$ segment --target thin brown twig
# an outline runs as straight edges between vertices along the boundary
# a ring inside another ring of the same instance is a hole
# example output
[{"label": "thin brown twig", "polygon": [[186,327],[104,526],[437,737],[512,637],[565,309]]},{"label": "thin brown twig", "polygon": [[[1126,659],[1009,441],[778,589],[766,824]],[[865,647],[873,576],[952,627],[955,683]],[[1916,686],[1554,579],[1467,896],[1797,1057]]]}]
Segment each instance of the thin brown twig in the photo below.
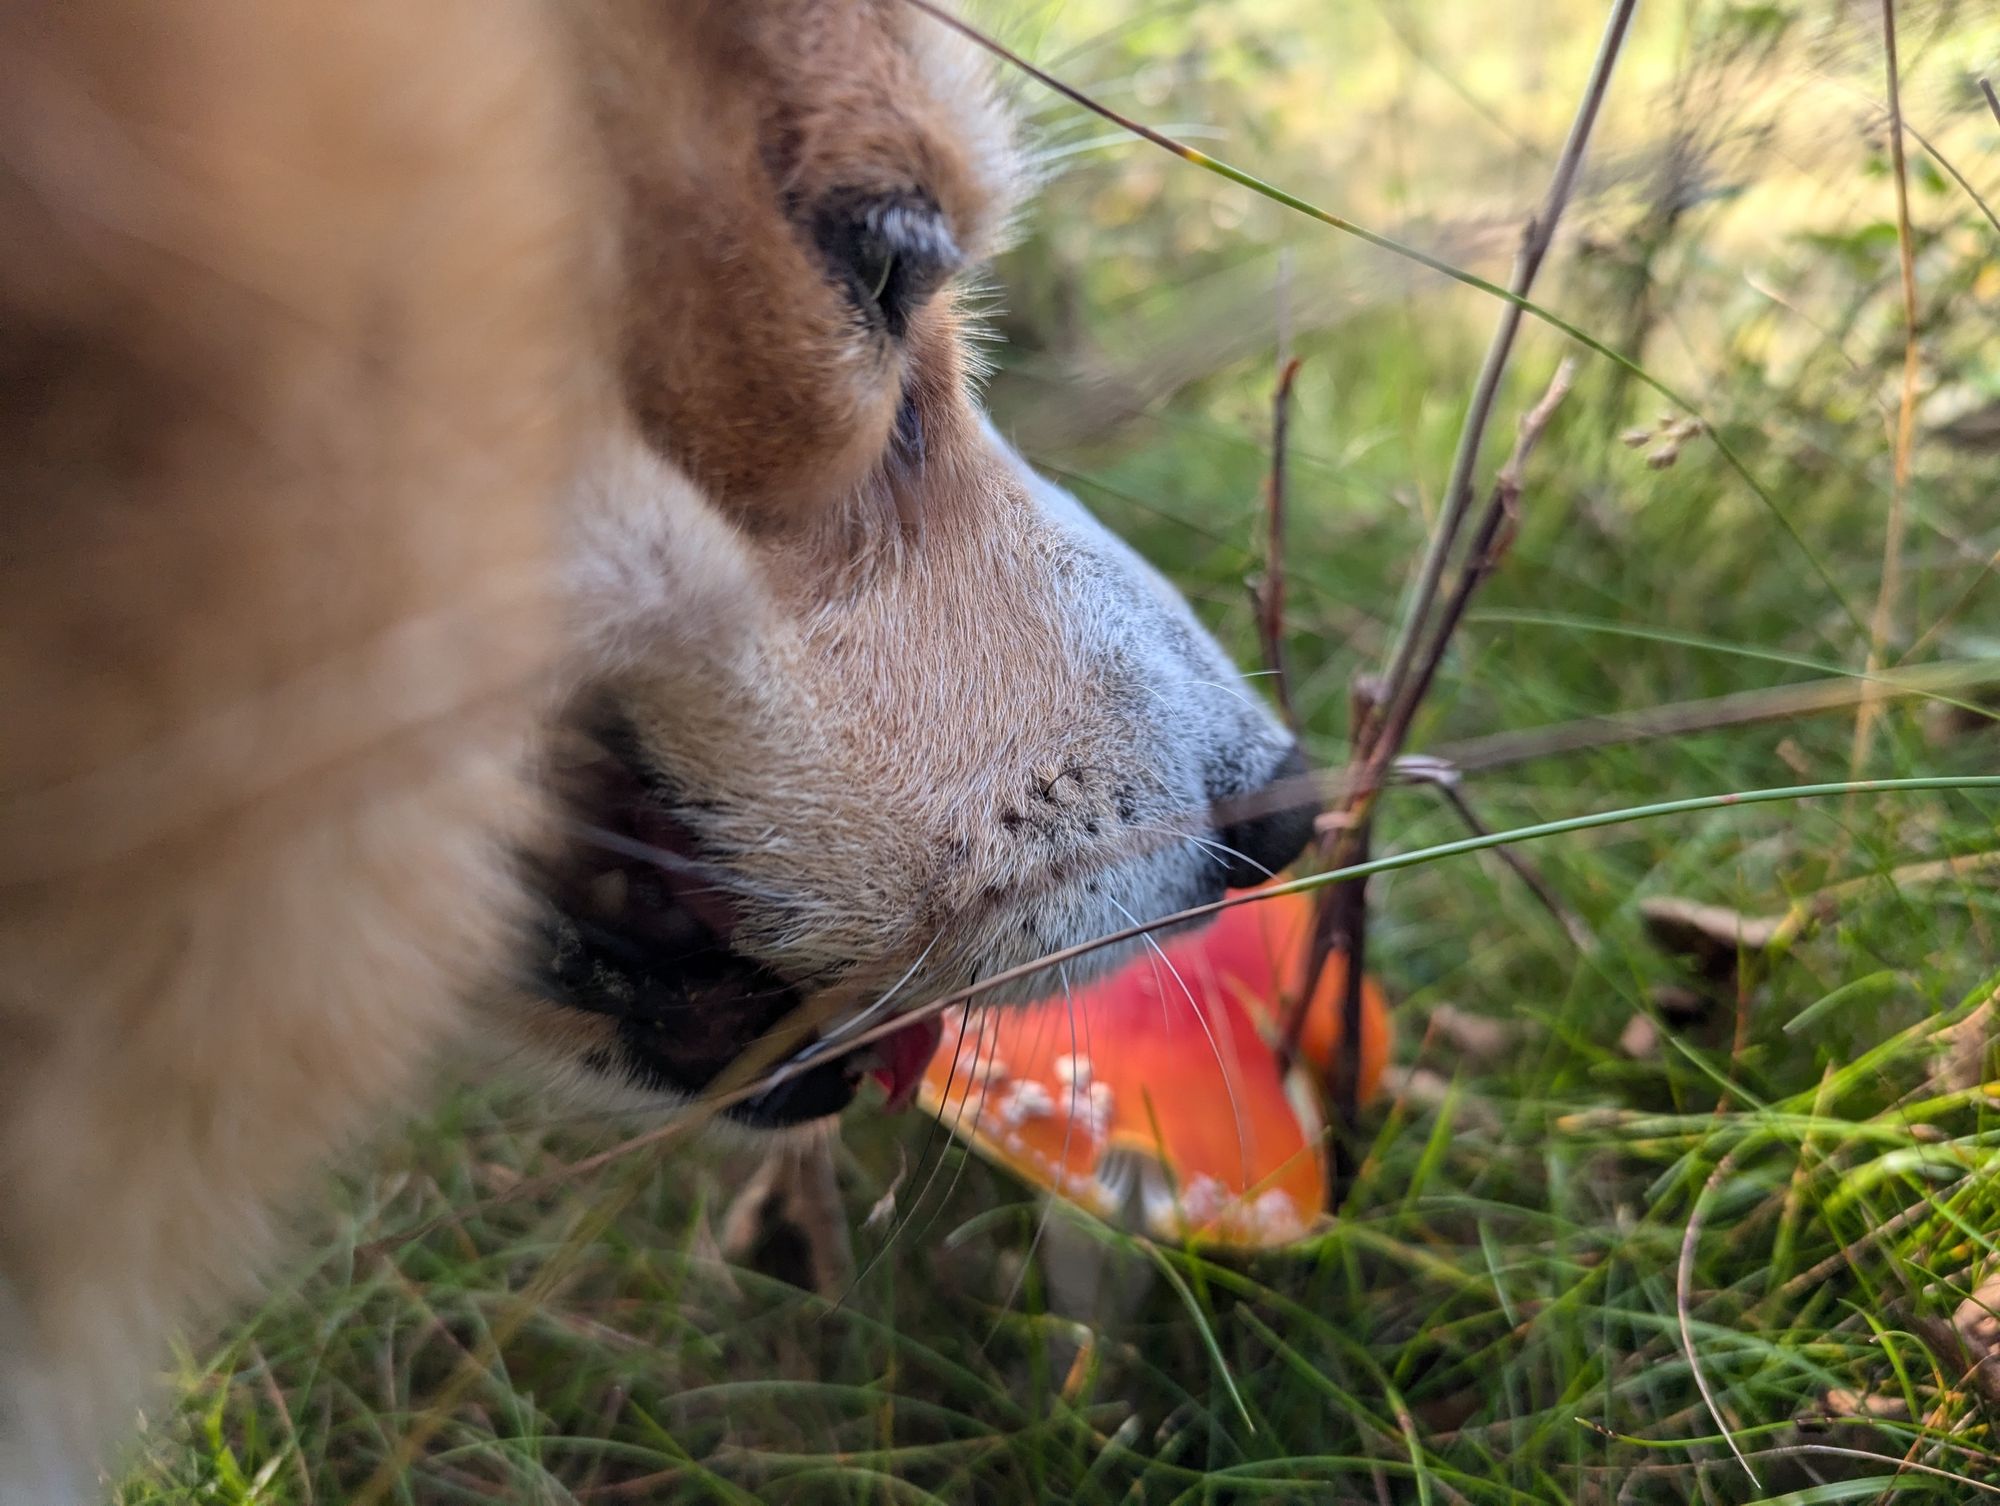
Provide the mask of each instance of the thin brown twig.
[{"label": "thin brown twig", "polygon": [[2000,121],[2000,94],[1996,94],[1994,86],[1988,77],[1982,76],[1979,80],[1979,86],[1988,105],[1995,117],[1996,121]]},{"label": "thin brown twig", "polygon": [[[1179,158],[1306,217],[1516,308],[1590,351],[1701,421],[1719,456],[1770,512],[1846,619],[1859,631],[1865,626],[1839,585],[1767,488],[1761,484],[1726,438],[1709,422],[1694,399],[1572,321],[1510,289],[1479,276],[1413,244],[1388,236],[1301,198],[1226,161],[1200,151],[1114,109],[1034,63],[933,0],[903,1],[1071,102]],[[1627,14],[1636,8],[1636,0],[1619,5]]]},{"label": "thin brown twig", "polygon": [[[1373,799],[1408,734],[1410,724],[1475,593],[1498,566],[1514,534],[1527,460],[1570,388],[1575,368],[1574,359],[1564,358],[1541,399],[1520,419],[1515,446],[1498,474],[1456,582],[1411,683],[1411,694],[1385,712],[1372,683],[1357,684],[1351,735],[1355,748],[1349,767],[1350,784],[1337,814],[1343,819],[1326,845],[1331,866],[1342,867],[1369,859]],[[1337,950],[1349,958],[1342,1006],[1343,1040],[1359,1040],[1364,999],[1357,956],[1365,951],[1366,905],[1342,900],[1343,889],[1364,887],[1365,880],[1331,886],[1316,910],[1306,984],[1292,1004],[1281,1038],[1281,1061],[1288,1065],[1301,1035],[1306,1011],[1328,958]],[[1345,1122],[1351,1123],[1358,1106],[1358,1068],[1348,1061],[1344,1053],[1332,1097]]]},{"label": "thin brown twig", "polygon": [[[1871,674],[1881,669],[1900,594],[1907,515],[1907,498],[1914,441],[1916,394],[1920,362],[1913,236],[1910,215],[1894,0],[1881,0],[1889,122],[1889,140],[1895,196],[1901,291],[1905,324],[1904,361],[1895,431],[1890,506],[1885,531],[1881,577],[1870,625],[1866,671]],[[1858,708],[1849,768],[1856,773],[1866,764],[1880,699],[1868,695]]]},{"label": "thin brown twig", "polygon": [[[1902,128],[1933,160],[1939,168],[1966,194],[1996,231],[2000,233],[2000,215],[1955,164],[1934,142],[1905,117]],[[1833,86],[1870,104],[1875,102],[1874,95],[1834,79],[1827,79]]]},{"label": "thin brown twig", "polygon": [[[1290,1003],[1276,1050],[1281,1074],[1289,1072],[1297,1055],[1309,1009],[1330,957],[1338,952],[1347,958],[1340,1015],[1343,1041],[1359,1042],[1357,1025],[1362,1007],[1366,908],[1364,879],[1339,882],[1318,895],[1314,901],[1307,964],[1298,994]],[[1334,808],[1317,818],[1318,849],[1327,867],[1334,870],[1356,863],[1365,864],[1372,855],[1371,801],[1351,799],[1356,787],[1348,782]],[[1355,750],[1342,780],[1349,780],[1374,731],[1377,683],[1363,674],[1350,684],[1350,743]],[[1348,1058],[1358,1059],[1358,1049],[1341,1053],[1332,1068],[1337,1080],[1324,1084],[1341,1125],[1352,1126],[1358,1106],[1358,1070],[1350,1072]],[[1342,1145],[1338,1140],[1327,1162],[1329,1208],[1339,1204],[1338,1183],[1342,1174]],[[1350,890],[1364,898],[1358,908],[1344,892]]]},{"label": "thin brown twig", "polygon": [[[1576,177],[1605,98],[1637,0],[1613,0],[1595,59],[1539,212],[1526,225],[1505,302],[1474,386],[1444,492],[1443,511],[1425,549],[1410,603],[1378,691],[1370,690],[1371,715],[1353,722],[1349,768],[1359,773],[1341,808],[1347,818],[1324,853],[1331,867],[1344,867],[1368,847],[1373,803],[1449,641],[1449,630],[1430,638],[1430,619],[1444,575],[1473,504],[1473,478],[1497,396],[1522,321],[1522,303],[1532,290],[1574,188]],[[1303,989],[1283,1032],[1287,1058],[1301,1031],[1303,1012],[1336,945],[1351,949],[1342,1012],[1344,1040],[1359,1041],[1363,1003],[1359,953],[1365,949],[1366,904],[1342,900],[1342,886],[1334,886],[1316,906],[1311,956]],[[1484,579],[1478,562],[1503,547],[1504,504],[1498,516],[1489,504],[1490,529],[1482,524],[1460,576],[1462,585]],[[1358,1105],[1358,1075],[1346,1060],[1345,1052],[1334,1104],[1344,1121],[1351,1123]],[[1429,638],[1424,661],[1417,657]]]},{"label": "thin brown twig", "polygon": [[[1342,1125],[1355,1125],[1360,1107],[1360,1065],[1367,954],[1367,878],[1365,874],[1331,887],[1316,904],[1313,943],[1304,990],[1295,1004],[1284,1036],[1282,1060],[1288,1065],[1298,1045],[1308,1004],[1317,992],[1319,978],[1331,954],[1337,952],[1345,958],[1341,1012],[1343,1050],[1335,1057],[1333,1081],[1328,1085]],[[1372,805],[1363,803],[1353,807],[1354,823],[1336,837],[1336,848],[1355,862],[1366,862],[1372,855]],[[1375,682],[1362,676],[1353,686],[1350,722],[1358,742],[1372,737],[1379,706]],[[1339,1172],[1345,1140],[1335,1142],[1336,1154],[1328,1158],[1328,1207],[1338,1206],[1337,1186],[1330,1184]]]},{"label": "thin brown twig", "polygon": [[[1462,774],[1485,772],[1539,759],[1852,710],[1870,682],[1855,673],[1497,732],[1439,745],[1419,756],[1453,766]],[[1880,673],[1871,680],[1885,700],[1923,698],[2000,724],[2000,712],[1961,697],[2000,685],[2000,661],[1972,658]],[[1219,821],[1243,820],[1310,801],[1337,808],[1318,818],[1322,836],[1346,827],[1349,818],[1338,808],[1356,785],[1352,770],[1324,770],[1282,781],[1212,807]],[[1389,768],[1389,780],[1401,778],[1401,755]]]},{"label": "thin brown twig", "polygon": [[1986,199],[1945,154],[1928,137],[1906,122],[1904,128],[1909,134],[1972,201],[1993,228],[2000,232],[2000,217]]},{"label": "thin brown twig", "polygon": [[[1362,1020],[1365,1001],[1365,970],[1367,963],[1367,877],[1363,876],[1334,886],[1327,893],[1325,906],[1327,947],[1313,960],[1314,989],[1328,952],[1338,952],[1345,960],[1341,1014],[1343,1043],[1350,1043],[1334,1057],[1334,1079],[1329,1085],[1343,1126],[1353,1126],[1357,1121],[1360,1105]],[[1372,823],[1365,817],[1351,833],[1352,849],[1362,862],[1372,855]],[[1333,1176],[1340,1157],[1328,1157],[1329,1176]],[[1286,1042],[1288,1054],[1297,1048],[1296,1034]],[[1329,1206],[1336,1206],[1335,1187],[1329,1187]],[[1295,1016],[1302,1025],[1304,1010],[1295,1008]],[[1336,1145],[1337,1150],[1344,1148],[1344,1140]],[[1311,990],[1301,997],[1311,999]]]},{"label": "thin brown twig", "polygon": [[1571,387],[1576,369],[1575,358],[1565,358],[1559,365],[1542,397],[1519,421],[1515,446],[1498,474],[1457,583],[1425,653],[1400,720],[1391,720],[1382,727],[1382,741],[1399,754],[1414,714],[1428,692],[1445,653],[1462,622],[1472,597],[1499,565],[1515,535],[1527,461]]},{"label": "thin brown twig", "polygon": [[1266,558],[1264,572],[1254,591],[1257,623],[1265,663],[1273,681],[1274,695],[1283,717],[1296,735],[1300,725],[1291,695],[1285,641],[1285,552],[1287,533],[1287,452],[1293,389],[1301,362],[1296,356],[1282,359],[1273,396],[1271,458],[1266,481]]}]

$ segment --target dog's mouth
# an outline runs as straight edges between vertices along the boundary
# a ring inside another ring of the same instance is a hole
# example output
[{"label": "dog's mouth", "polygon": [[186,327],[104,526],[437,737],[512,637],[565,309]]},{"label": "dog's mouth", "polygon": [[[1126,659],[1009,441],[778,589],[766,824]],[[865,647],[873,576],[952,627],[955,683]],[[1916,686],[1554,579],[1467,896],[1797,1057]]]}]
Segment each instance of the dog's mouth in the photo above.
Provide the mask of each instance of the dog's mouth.
[{"label": "dog's mouth", "polygon": [[[617,1045],[588,1062],[593,1069],[647,1090],[697,1099],[713,1090],[726,1099],[722,1111],[737,1122],[775,1128],[837,1114],[852,1103],[864,1081],[879,1082],[892,1109],[908,1104],[939,1041],[937,1020],[920,1019],[862,1048],[839,1053],[821,1048],[823,1022],[810,1018],[814,997],[836,978],[788,978],[734,946],[747,896],[736,878],[703,858],[694,835],[675,815],[671,793],[647,777],[616,732],[597,735],[565,773],[569,830],[566,856],[543,876],[546,906],[537,939],[531,986],[556,1004],[603,1016],[615,1027]],[[769,1079],[769,1085],[743,1096],[739,1090]]]}]

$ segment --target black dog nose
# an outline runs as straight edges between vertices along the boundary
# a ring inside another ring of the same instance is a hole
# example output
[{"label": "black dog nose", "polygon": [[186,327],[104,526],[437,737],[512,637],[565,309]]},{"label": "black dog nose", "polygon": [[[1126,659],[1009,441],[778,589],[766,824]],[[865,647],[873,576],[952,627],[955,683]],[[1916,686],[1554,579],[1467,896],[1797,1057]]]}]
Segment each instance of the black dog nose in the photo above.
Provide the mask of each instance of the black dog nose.
[{"label": "black dog nose", "polygon": [[1306,777],[1311,771],[1302,750],[1295,743],[1263,786],[1218,804],[1217,840],[1229,850],[1218,855],[1226,860],[1225,883],[1232,888],[1248,888],[1263,882],[1297,858],[1311,837],[1320,805],[1316,785]]}]

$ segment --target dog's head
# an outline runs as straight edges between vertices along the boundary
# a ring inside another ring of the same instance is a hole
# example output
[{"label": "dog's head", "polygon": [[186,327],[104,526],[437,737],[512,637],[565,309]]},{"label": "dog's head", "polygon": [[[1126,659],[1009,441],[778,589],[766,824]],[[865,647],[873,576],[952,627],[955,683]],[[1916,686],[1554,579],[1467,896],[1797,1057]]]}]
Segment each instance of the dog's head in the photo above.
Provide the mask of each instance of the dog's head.
[{"label": "dog's head", "polygon": [[[1172,588],[1064,492],[1031,472],[976,408],[958,284],[992,246],[1017,177],[1005,121],[963,43],[902,0],[761,0],[754,4],[595,0],[579,9],[578,48],[620,205],[622,421],[607,436],[577,513],[573,574],[584,667],[555,759],[571,813],[537,966],[535,1032],[592,1075],[650,1092],[696,1093],[804,1004],[814,1014],[814,1068],[733,1110],[747,1120],[783,1124],[843,1107],[864,1064],[837,1051],[845,1030],[1054,950],[1213,899],[1290,861],[1311,826],[1306,801],[1242,820],[1228,812],[1301,768],[1297,749]],[[930,1038],[919,1026],[890,1056],[901,1081]]]}]

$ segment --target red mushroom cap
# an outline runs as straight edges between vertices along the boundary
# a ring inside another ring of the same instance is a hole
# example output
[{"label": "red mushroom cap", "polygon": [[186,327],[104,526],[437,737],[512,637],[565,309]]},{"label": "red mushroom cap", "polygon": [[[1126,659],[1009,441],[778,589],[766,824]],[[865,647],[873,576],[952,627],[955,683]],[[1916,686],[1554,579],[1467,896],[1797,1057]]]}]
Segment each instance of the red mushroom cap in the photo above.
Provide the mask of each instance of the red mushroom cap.
[{"label": "red mushroom cap", "polygon": [[[1286,984],[1298,989],[1308,964],[1311,900],[1289,894],[1227,910],[1206,931],[1174,937],[1103,980],[1036,1004],[978,1010],[950,1019],[919,1091],[923,1104],[985,1155],[1105,1217],[1135,1221],[1156,1237],[1252,1247],[1286,1244],[1304,1235],[1325,1209],[1324,1127],[1311,1092],[1288,1093],[1272,1042],[1285,1012]],[[1302,1038],[1302,1054],[1323,1074],[1336,1047],[1345,970],[1337,956],[1327,962]],[[1378,1082],[1390,1039],[1385,1002],[1371,981],[1365,983],[1362,1081],[1365,1098]]]}]

